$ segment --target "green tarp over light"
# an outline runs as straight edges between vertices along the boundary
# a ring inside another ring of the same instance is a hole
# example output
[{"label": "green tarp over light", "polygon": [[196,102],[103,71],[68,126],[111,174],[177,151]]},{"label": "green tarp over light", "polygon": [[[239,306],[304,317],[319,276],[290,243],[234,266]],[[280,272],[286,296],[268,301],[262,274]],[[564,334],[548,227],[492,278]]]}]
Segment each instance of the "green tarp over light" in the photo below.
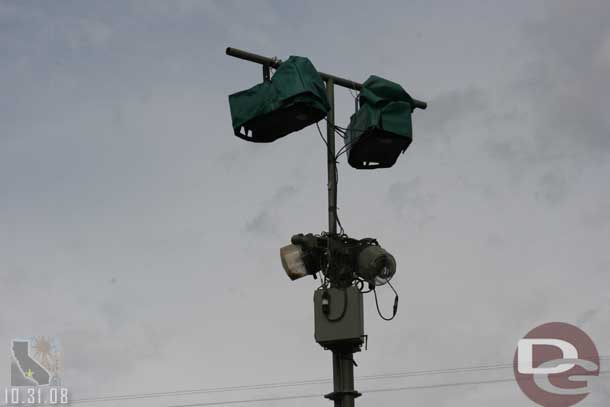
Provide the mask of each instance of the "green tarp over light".
[{"label": "green tarp over light", "polygon": [[347,132],[345,142],[348,149],[348,162],[352,167],[360,169],[385,168],[392,166],[400,154],[410,145],[412,138],[412,127],[411,116],[414,106],[411,96],[398,84],[376,76],[370,76],[363,85],[359,98],[359,109],[351,118]]},{"label": "green tarp over light", "polygon": [[330,109],[324,84],[313,64],[305,57],[292,56],[286,61],[281,63],[271,80],[259,84],[249,89],[230,95],[229,100],[234,131],[237,136],[252,142],[269,142],[295,131],[299,130],[324,118]]},{"label": "green tarp over light", "polygon": [[373,127],[379,128],[399,136],[408,137],[412,137],[412,130],[411,115],[413,108],[413,104],[411,96],[398,84],[376,76],[370,76],[364,84],[361,90],[359,100],[360,104],[360,108],[353,119],[358,121],[358,129]]}]

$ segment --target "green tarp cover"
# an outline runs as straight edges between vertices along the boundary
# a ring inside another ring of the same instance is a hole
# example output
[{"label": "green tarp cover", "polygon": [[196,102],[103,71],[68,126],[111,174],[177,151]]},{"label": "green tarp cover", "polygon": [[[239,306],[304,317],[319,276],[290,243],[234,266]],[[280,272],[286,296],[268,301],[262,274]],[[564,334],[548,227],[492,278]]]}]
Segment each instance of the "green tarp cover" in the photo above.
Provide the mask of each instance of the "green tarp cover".
[{"label": "green tarp cover", "polygon": [[363,85],[359,96],[360,108],[352,117],[350,125],[356,134],[369,128],[378,128],[393,134],[410,138],[412,134],[411,114],[413,109],[413,104],[411,96],[398,84],[376,76],[370,76]]},{"label": "green tarp cover", "polygon": [[282,63],[270,80],[259,84],[249,89],[230,95],[229,100],[233,126],[236,136],[247,122],[253,119],[269,113],[281,108],[286,108],[297,103],[303,103],[326,113],[331,109],[327,97],[324,83],[314,66],[307,58],[296,56],[290,56],[288,60]]}]

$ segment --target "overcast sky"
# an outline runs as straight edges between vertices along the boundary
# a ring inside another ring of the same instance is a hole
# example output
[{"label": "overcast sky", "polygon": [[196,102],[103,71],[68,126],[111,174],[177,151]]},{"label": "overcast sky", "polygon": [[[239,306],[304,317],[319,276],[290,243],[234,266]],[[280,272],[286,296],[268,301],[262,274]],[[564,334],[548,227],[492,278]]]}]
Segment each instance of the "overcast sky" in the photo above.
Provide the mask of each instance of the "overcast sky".
[{"label": "overcast sky", "polygon": [[[397,318],[388,324],[377,316],[371,296],[365,296],[365,322],[370,348],[356,355],[358,376],[511,362],[517,341],[538,324],[557,320],[578,325],[594,339],[601,355],[610,355],[610,8],[608,1],[342,1],[20,1],[0,0],[0,350],[0,384],[9,385],[10,340],[33,335],[59,336],[64,348],[64,383],[77,398],[327,378],[331,375],[331,356],[313,340],[312,278],[290,282],[281,269],[279,250],[294,233],[326,230],[326,175],[324,146],[313,126],[268,145],[249,144],[233,136],[227,96],[261,81],[261,67],[224,55],[227,45],[285,59],[290,55],[308,56],[318,69],[363,82],[372,73],[402,84],[412,96],[429,102],[428,110],[414,112],[414,143],[391,170],[354,171],[343,158],[339,166],[339,213],[346,232],[355,237],[375,236],[398,260],[395,285],[402,297]],[[365,394],[358,405],[531,406],[514,382]],[[330,392],[331,383],[301,387],[91,404],[86,406],[167,406],[186,403]],[[424,376],[397,380],[357,380],[357,390],[511,378],[511,368],[496,371]],[[610,384],[607,375],[581,406],[609,406]],[[354,99],[346,89],[337,89],[337,123],[347,125]],[[328,400],[313,398],[250,404],[273,406],[328,406]],[[389,290],[380,290],[381,307],[389,313],[393,296]]]}]

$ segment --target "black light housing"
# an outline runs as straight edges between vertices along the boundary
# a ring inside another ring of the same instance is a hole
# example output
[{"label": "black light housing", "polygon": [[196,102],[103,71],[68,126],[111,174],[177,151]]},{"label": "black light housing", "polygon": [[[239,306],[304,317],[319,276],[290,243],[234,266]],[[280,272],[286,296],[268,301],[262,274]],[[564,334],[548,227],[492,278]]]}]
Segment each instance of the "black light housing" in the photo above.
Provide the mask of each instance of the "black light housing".
[{"label": "black light housing", "polygon": [[[328,235],[324,233],[320,235],[308,234],[297,234],[292,237],[291,244],[280,248],[280,255],[283,268],[292,281],[307,275],[314,275],[321,271],[333,285],[346,287],[350,285],[356,280],[362,280],[376,287],[385,284],[392,279],[396,271],[396,262],[393,256],[379,245],[375,239],[369,238],[357,240],[344,235]],[[328,268],[329,250],[332,265]]]},{"label": "black light housing", "polygon": [[307,58],[292,56],[286,61],[282,62],[273,76],[249,89],[230,95],[229,98],[234,134],[247,141],[262,143],[272,142],[291,133],[298,131],[324,118],[330,110],[330,106],[323,81],[314,66]]},{"label": "black light housing", "polygon": [[348,158],[348,163],[354,168],[363,169],[387,168],[393,166],[397,160],[398,156],[408,148],[412,141],[412,129],[411,114],[414,108],[418,105],[400,85],[385,79],[371,75],[363,85],[359,98],[359,109],[352,116],[346,133],[345,142]]},{"label": "black light housing", "polygon": [[326,112],[304,102],[297,102],[293,104],[285,107],[281,107],[267,114],[260,116],[254,118],[245,123],[235,135],[247,141],[262,143],[272,142],[289,134],[300,130],[323,119],[326,115]]},{"label": "black light housing", "polygon": [[307,268],[304,262],[304,253],[301,247],[297,245],[292,244],[280,248],[280,256],[283,268],[290,279],[294,281],[307,275],[308,274]]},{"label": "black light housing", "polygon": [[357,263],[356,273],[366,281],[376,286],[380,286],[385,284],[391,280],[396,271],[396,261],[392,255],[378,245],[368,245],[359,252]]},{"label": "black light housing", "polygon": [[378,128],[370,128],[361,133],[357,138],[353,134],[348,132],[346,143],[353,142],[354,144],[348,151],[348,162],[353,168],[360,169],[367,169],[388,168],[393,166],[396,162],[400,154],[408,148],[411,143],[412,139],[396,135]]},{"label": "black light housing", "polygon": [[324,260],[323,255],[322,238],[309,234],[305,235],[301,234],[296,234],[291,239],[291,244],[280,248],[280,255],[283,268],[290,279],[294,281],[307,275],[314,275],[320,271]]}]

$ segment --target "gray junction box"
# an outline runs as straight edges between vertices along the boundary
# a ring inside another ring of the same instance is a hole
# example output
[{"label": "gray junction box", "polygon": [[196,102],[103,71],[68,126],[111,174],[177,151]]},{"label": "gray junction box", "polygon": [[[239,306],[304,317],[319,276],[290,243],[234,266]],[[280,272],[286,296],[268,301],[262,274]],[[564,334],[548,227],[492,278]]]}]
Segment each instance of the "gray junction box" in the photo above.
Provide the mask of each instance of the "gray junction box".
[{"label": "gray junction box", "polygon": [[[363,296],[359,289],[353,286],[343,289],[335,288],[319,289],[314,292],[314,309],[315,331],[315,340],[323,347],[329,349],[350,348],[354,351],[358,351],[363,343],[364,335],[363,300]],[[323,304],[325,296],[328,301],[327,312],[325,314]],[[327,294],[323,295],[326,290]]]}]

